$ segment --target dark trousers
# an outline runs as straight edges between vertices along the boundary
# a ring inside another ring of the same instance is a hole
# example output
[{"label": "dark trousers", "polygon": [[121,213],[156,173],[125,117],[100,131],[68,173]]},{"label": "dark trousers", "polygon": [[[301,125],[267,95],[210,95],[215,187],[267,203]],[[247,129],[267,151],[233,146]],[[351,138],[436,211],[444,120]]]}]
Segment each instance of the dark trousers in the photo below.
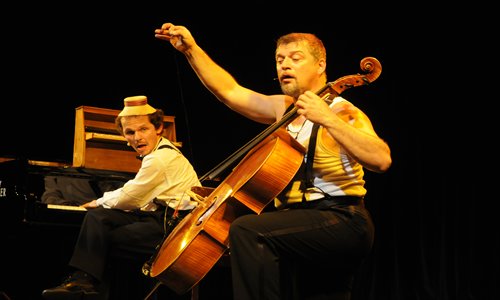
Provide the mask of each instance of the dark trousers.
[{"label": "dark trousers", "polygon": [[229,232],[230,253],[234,298],[239,300],[284,299],[349,299],[354,274],[370,251],[373,243],[374,229],[370,215],[362,203],[355,205],[341,205],[324,208],[298,208],[262,213],[258,215],[249,214],[239,217],[231,224]]},{"label": "dark trousers", "polygon": [[100,207],[88,211],[83,221],[80,231],[69,265],[90,274],[100,281],[104,278],[106,269],[108,265],[109,255],[112,250],[117,247],[129,246],[135,249],[144,249],[153,252],[156,246],[162,239],[164,235],[164,220],[165,210],[161,210],[153,212],[133,211],[129,212],[113,209],[107,209]]}]

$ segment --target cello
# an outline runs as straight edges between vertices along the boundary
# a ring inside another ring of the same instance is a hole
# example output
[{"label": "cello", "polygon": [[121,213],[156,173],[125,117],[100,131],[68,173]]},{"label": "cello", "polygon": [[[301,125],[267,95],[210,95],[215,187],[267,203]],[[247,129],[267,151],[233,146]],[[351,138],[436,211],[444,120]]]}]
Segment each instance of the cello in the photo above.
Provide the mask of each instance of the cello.
[{"label": "cello", "polygon": [[[297,116],[297,107],[293,106],[280,120],[274,123],[202,178],[214,178],[225,169],[239,161],[230,174],[215,188],[210,190],[196,188],[188,192],[192,199],[198,201],[199,205],[180,221],[162,244],[148,268],[144,273],[158,280],[180,295],[185,293],[197,285],[200,281],[230,248],[228,238],[230,223],[240,216],[252,213],[260,214],[266,207],[291,181],[302,164],[306,150],[303,146],[287,133],[284,127]],[[361,73],[345,76],[327,84],[315,93],[325,101],[330,101],[347,89],[354,87],[368,85],[379,77],[381,70],[381,63],[375,57],[364,57],[360,63]]]}]

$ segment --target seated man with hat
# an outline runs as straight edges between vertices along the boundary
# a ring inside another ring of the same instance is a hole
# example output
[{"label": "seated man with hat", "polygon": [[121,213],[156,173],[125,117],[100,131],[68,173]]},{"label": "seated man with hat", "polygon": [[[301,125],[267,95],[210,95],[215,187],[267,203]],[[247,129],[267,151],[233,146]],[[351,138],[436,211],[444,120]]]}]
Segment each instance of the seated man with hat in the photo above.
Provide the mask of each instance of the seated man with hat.
[{"label": "seated man with hat", "polygon": [[173,228],[167,228],[170,220],[185,217],[197,204],[186,194],[193,186],[202,186],[190,161],[169,140],[162,136],[163,128],[163,111],[149,105],[145,96],[135,96],[124,99],[124,107],[116,119],[117,130],[123,135],[142,161],[141,166],[135,177],[116,190],[105,192],[102,197],[81,205],[88,210],[82,224],[69,264],[74,272],[58,286],[42,291],[44,299],[70,299],[99,294],[99,284],[105,281],[106,270],[109,263],[108,254],[114,249],[123,245],[132,245],[137,248],[154,249]]}]

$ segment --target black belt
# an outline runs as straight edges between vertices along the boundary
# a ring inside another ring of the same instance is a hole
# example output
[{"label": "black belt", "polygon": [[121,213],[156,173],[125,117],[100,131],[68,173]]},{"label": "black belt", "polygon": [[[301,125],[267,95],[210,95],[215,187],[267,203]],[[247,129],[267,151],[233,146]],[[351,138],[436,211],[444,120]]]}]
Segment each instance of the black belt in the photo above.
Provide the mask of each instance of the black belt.
[{"label": "black belt", "polygon": [[[154,199],[153,201],[157,206],[157,211],[166,211],[164,212],[168,215],[166,216],[172,217],[175,211],[175,209],[167,205],[166,204],[164,201],[159,201],[161,200]],[[178,210],[178,217],[179,217],[183,218],[184,217],[192,211],[192,209],[187,209],[189,210]]]},{"label": "black belt", "polygon": [[314,200],[296,203],[292,203],[285,206],[285,208],[296,209],[328,209],[332,207],[341,206],[353,206],[364,205],[363,197],[353,196],[330,196]]}]

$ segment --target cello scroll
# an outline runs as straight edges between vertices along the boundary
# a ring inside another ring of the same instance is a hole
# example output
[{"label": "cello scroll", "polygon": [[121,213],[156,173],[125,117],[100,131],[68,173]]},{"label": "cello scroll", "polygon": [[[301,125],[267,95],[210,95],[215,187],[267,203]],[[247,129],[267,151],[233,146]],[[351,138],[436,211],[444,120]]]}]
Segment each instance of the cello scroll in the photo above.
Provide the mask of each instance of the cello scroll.
[{"label": "cello scroll", "polygon": [[339,95],[346,90],[355,87],[369,84],[374,81],[380,76],[382,69],[381,64],[376,58],[372,57],[364,57],[360,62],[360,66],[362,73],[351,75],[343,76],[332,82],[327,83],[324,87],[316,93],[320,96],[324,96],[327,92],[331,93],[335,96]]}]

